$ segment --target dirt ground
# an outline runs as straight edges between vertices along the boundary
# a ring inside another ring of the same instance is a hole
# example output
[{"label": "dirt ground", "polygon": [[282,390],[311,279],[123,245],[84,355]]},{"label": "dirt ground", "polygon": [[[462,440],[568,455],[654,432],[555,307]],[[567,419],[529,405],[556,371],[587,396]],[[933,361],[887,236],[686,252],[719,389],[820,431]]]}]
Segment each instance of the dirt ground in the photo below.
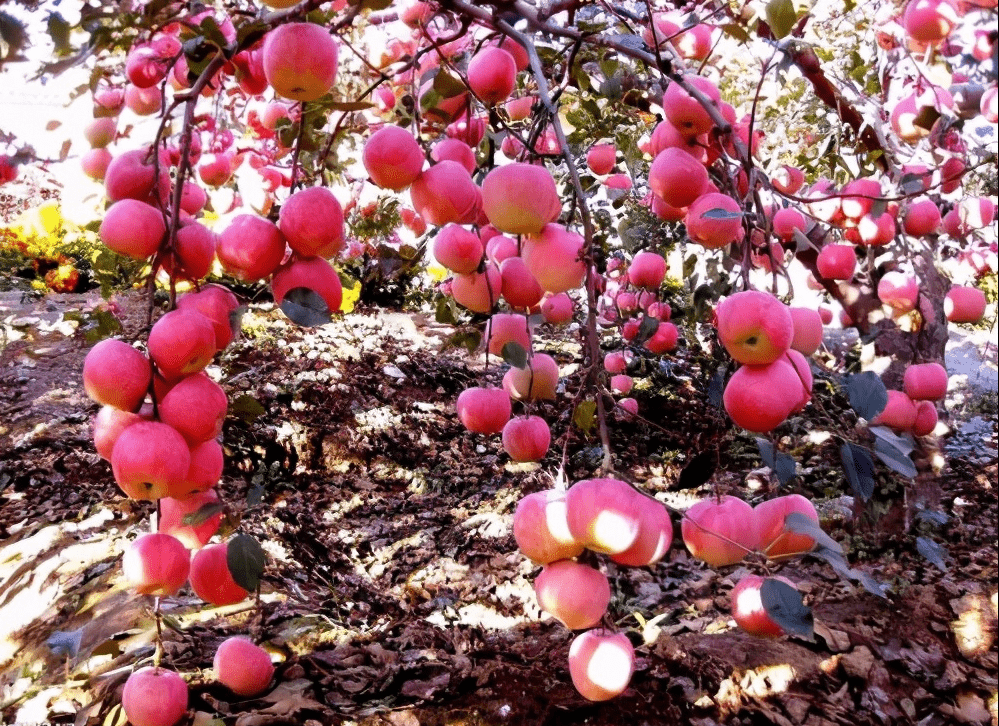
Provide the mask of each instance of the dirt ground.
[{"label": "dirt ground", "polygon": [[[367,309],[311,331],[295,328],[267,305],[250,308],[241,339],[221,356],[214,371],[231,397],[223,438],[227,459],[220,490],[228,505],[227,527],[251,533],[263,543],[269,558],[260,603],[208,609],[188,589],[165,604],[165,661],[189,680],[191,723],[259,726],[273,724],[514,725],[803,724],[997,724],[997,483],[995,410],[984,413],[985,429],[937,475],[920,479],[920,502],[929,512],[903,527],[884,501],[902,491],[899,477],[881,474],[875,507],[859,516],[837,462],[836,444],[819,436],[794,450],[802,471],[794,487],[819,502],[825,530],[848,549],[852,566],[891,588],[887,599],[874,596],[812,557],[776,568],[797,582],[815,612],[816,638],[761,640],[737,631],[728,613],[730,588],[754,564],[713,570],[689,558],[678,536],[665,560],[652,568],[608,568],[614,594],[608,620],[627,633],[639,653],[636,674],[624,696],[594,705],[575,694],[566,669],[571,633],[538,610],[531,585],[537,570],[517,552],[510,527],[518,497],[553,485],[563,452],[574,376],[557,403],[542,410],[553,427],[553,449],[539,466],[510,464],[497,439],[466,433],[453,412],[458,392],[483,376],[477,360],[441,346],[452,331],[418,315]],[[128,593],[121,582],[120,555],[126,543],[147,526],[152,505],[125,500],[90,440],[90,421],[98,407],[83,394],[80,372],[98,296],[0,294],[0,723],[121,724],[120,688],[134,665],[150,658],[155,628],[150,602]],[[707,400],[703,385],[666,367],[636,396],[651,423],[611,417],[617,472],[679,510],[717,487],[756,501],[777,491],[750,438],[731,429]],[[274,687],[259,698],[238,700],[211,678],[212,654],[222,638],[249,632],[279,660]],[[567,442],[567,478],[586,478],[600,463],[596,440],[576,435]],[[718,468],[708,488],[681,490],[678,473],[701,451],[718,451]],[[788,425],[788,433],[808,434],[836,423],[818,404]],[[119,303],[125,337],[138,337],[145,317],[141,301],[130,295]],[[936,567],[920,551],[928,539],[946,548]],[[872,510],[884,514],[878,527],[869,525]]]}]

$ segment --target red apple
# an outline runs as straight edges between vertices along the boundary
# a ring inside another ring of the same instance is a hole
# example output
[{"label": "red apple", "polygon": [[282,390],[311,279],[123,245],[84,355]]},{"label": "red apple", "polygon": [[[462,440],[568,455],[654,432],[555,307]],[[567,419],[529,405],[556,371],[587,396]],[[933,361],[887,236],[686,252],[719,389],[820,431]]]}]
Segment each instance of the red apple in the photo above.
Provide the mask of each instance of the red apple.
[{"label": "red apple", "polygon": [[[656,331],[644,344],[644,347],[654,354],[660,354],[672,351],[676,348],[679,338],[679,331],[675,324],[668,322],[661,322]],[[633,321],[637,323],[633,318],[629,323]]]},{"label": "red apple", "polygon": [[768,432],[779,425],[800,406],[802,397],[802,384],[798,373],[793,365],[784,357],[766,365],[743,365],[732,377],[726,386],[723,397],[725,409],[737,425],[756,433]]},{"label": "red apple", "polygon": [[[680,132],[690,137],[709,132],[714,126],[711,116],[698,99],[688,93],[679,83],[673,82],[668,85],[663,96],[662,105],[665,116]],[[688,75],[683,78],[689,85],[695,88],[710,101],[717,103],[721,101],[719,90],[711,80],[702,76]]]},{"label": "red apple", "polygon": [[493,169],[484,179],[482,185],[483,210],[490,223],[503,232],[514,234],[540,234],[546,225],[558,219],[562,206],[552,175],[545,167],[526,163],[512,163]]},{"label": "red apple", "polygon": [[772,222],[774,232],[782,241],[789,241],[793,239],[795,231],[799,231],[804,232],[807,226],[807,222],[805,216],[795,208],[781,208],[774,214]]},{"label": "red apple", "polygon": [[93,434],[95,449],[100,456],[110,462],[114,444],[121,433],[129,426],[141,420],[147,420],[143,416],[108,405],[104,405],[93,419]]},{"label": "red apple", "polygon": [[739,204],[728,195],[712,192],[700,196],[689,206],[685,219],[688,234],[692,240],[701,244],[708,249],[718,249],[742,238],[744,232],[742,224],[742,213]]},{"label": "red apple", "polygon": [[159,509],[156,531],[175,537],[186,549],[197,550],[204,546],[218,530],[222,519],[222,512],[218,512],[199,524],[183,524],[184,517],[197,513],[203,506],[218,504],[220,500],[214,489],[190,495],[183,499],[164,497],[159,500]]},{"label": "red apple", "polygon": [[127,411],[134,411],[138,409],[146,395],[152,378],[152,371],[149,359],[139,351],[121,340],[108,338],[97,343],[88,353],[85,359],[83,369],[83,378],[84,388],[88,396],[96,402],[112,406]]},{"label": "red apple", "polygon": [[168,273],[175,272],[178,276],[192,280],[199,280],[207,275],[215,258],[216,247],[218,238],[210,229],[195,221],[186,221],[178,230],[173,254],[165,256],[163,260],[163,267]]},{"label": "red apple", "polygon": [[597,702],[609,700],[623,693],[629,685],[635,666],[634,648],[624,633],[615,633],[602,629],[593,629],[577,635],[570,646],[569,659],[569,670],[574,687],[587,700]]},{"label": "red apple", "polygon": [[673,538],[673,528],[668,512],[662,503],[651,497],[640,495],[640,505],[639,534],[634,543],[625,551],[610,555],[611,559],[619,564],[637,567],[650,566],[659,561],[669,549]]},{"label": "red apple", "polygon": [[278,269],[274,274],[271,285],[276,305],[280,304],[292,289],[305,288],[315,291],[323,300],[331,313],[339,312],[342,302],[342,284],[334,268],[323,257],[312,257],[304,259],[292,257],[287,264]]},{"label": "red apple", "polygon": [[573,303],[571,298],[564,292],[546,297],[542,303],[542,314],[547,322],[554,325],[562,325],[566,324],[572,320],[573,310]]},{"label": "red apple", "polygon": [[456,404],[458,416],[464,426],[471,432],[484,434],[491,434],[500,433],[510,418],[512,411],[510,398],[502,388],[471,387],[462,392],[458,397]]},{"label": "red apple", "polygon": [[545,291],[555,294],[580,287],[586,275],[586,263],[580,258],[583,251],[584,243],[583,237],[557,224],[546,224],[539,235],[529,237],[523,242],[522,255],[528,269]]},{"label": "red apple", "polygon": [[610,173],[616,165],[616,145],[608,143],[606,144],[594,144],[587,153],[586,159],[589,169],[595,174],[603,176]]},{"label": "red apple", "polygon": [[730,296],[718,304],[716,311],[718,335],[720,341],[735,361],[753,365],[765,365],[778,360],[791,346],[794,339],[795,327],[792,311],[773,295],[762,291],[748,290]]},{"label": "red apple", "polygon": [[127,496],[139,500],[156,500],[171,494],[172,490],[182,486],[187,477],[190,466],[191,456],[188,446],[181,434],[167,424],[144,420],[131,424],[119,434],[112,450],[111,462],[115,480]]},{"label": "red apple", "polygon": [[638,538],[644,503],[640,494],[625,482],[610,478],[600,478],[580,481],[570,487],[566,496],[570,533],[588,549],[607,554],[615,554],[623,552],[630,548]]},{"label": "red apple", "polygon": [[916,416],[912,428],[912,433],[916,436],[926,436],[932,433],[936,427],[938,420],[938,415],[936,407],[932,401],[926,400],[921,400],[916,403]]},{"label": "red apple", "polygon": [[683,149],[671,147],[665,149],[656,156],[650,168],[648,182],[650,188],[655,196],[672,208],[686,208],[702,195],[708,183],[708,175],[704,166],[700,161]]},{"label": "red apple", "polygon": [[935,401],[945,399],[948,381],[948,375],[946,369],[939,363],[933,362],[929,363],[908,365],[904,374],[903,391],[914,401],[926,400]]},{"label": "red apple", "polygon": [[806,356],[812,356],[822,343],[823,337],[823,323],[818,311],[801,307],[791,307],[790,311],[794,327],[794,335],[790,347]]},{"label": "red apple", "polygon": [[513,417],[503,426],[502,437],[503,448],[514,462],[535,462],[543,459],[549,448],[551,437],[550,428],[542,417],[529,415]]},{"label": "red apple", "polygon": [[221,285],[213,284],[203,285],[199,291],[188,293],[178,298],[177,308],[200,313],[210,320],[213,326],[216,350],[223,350],[231,341],[234,335],[233,324],[230,316],[239,308],[239,302],[235,295],[227,288]]},{"label": "red apple", "polygon": [[516,84],[517,67],[513,56],[505,50],[495,46],[485,46],[474,55],[468,65],[467,75],[469,87],[485,104],[493,104],[503,101],[509,97]]},{"label": "red apple", "polygon": [[227,399],[224,390],[202,371],[182,379],[164,396],[159,405],[160,420],[176,429],[192,446],[220,435],[227,408]]},{"label": "red apple", "polygon": [[183,678],[176,672],[152,666],[148,666],[133,672],[126,681],[121,698],[121,707],[131,726],[174,726],[187,713],[188,697],[188,687]]},{"label": "red apple", "polygon": [[528,319],[526,316],[516,313],[495,313],[487,322],[483,337],[490,354],[500,356],[504,345],[509,342],[516,342],[526,351],[530,351],[532,335]]},{"label": "red apple", "polygon": [[222,642],[215,654],[213,663],[218,681],[224,685],[237,695],[245,697],[255,696],[267,689],[275,672],[269,654],[246,637],[234,636]]},{"label": "red apple", "polygon": [[475,152],[466,142],[455,138],[445,138],[434,145],[430,157],[436,162],[447,160],[456,161],[466,168],[471,175],[477,168]]},{"label": "red apple", "polygon": [[945,313],[948,321],[956,323],[978,323],[984,316],[987,301],[984,292],[974,287],[968,286],[954,286],[947,292],[944,303]]},{"label": "red apple", "polygon": [[522,257],[514,256],[503,260],[499,267],[502,279],[502,295],[509,305],[516,309],[530,309],[537,305],[542,299],[545,292],[530,272]]},{"label": "red apple", "polygon": [[183,498],[198,493],[204,492],[216,486],[220,480],[224,466],[224,457],[221,445],[216,439],[210,439],[192,447],[190,453],[191,463],[186,476],[182,484],[170,488],[169,496],[176,498]]},{"label": "red apple", "polygon": [[336,79],[338,60],[338,47],[329,30],[317,24],[292,22],[280,25],[266,34],[264,41],[261,59],[264,75],[277,94],[297,101],[314,101],[326,95],[333,86]]},{"label": "red apple", "polygon": [[936,202],[930,199],[925,199],[910,204],[906,212],[903,227],[907,235],[915,236],[923,236],[936,233],[940,226],[942,217]]},{"label": "red apple", "polygon": [[681,523],[681,532],[684,543],[692,556],[714,567],[720,567],[735,564],[741,561],[747,553],[755,551],[759,542],[759,534],[753,509],[747,502],[727,494],[717,501],[713,498],[696,503],[686,511]]},{"label": "red apple", "polygon": [[487,265],[484,273],[474,272],[467,274],[456,274],[452,279],[451,292],[456,302],[474,312],[481,313],[488,313],[499,300],[502,289],[502,275],[494,265]]},{"label": "red apple", "polygon": [[559,376],[559,366],[551,356],[541,353],[535,353],[530,358],[526,367],[522,368],[511,367],[503,377],[503,387],[511,399],[517,400],[534,401],[541,399],[555,400]]},{"label": "red apple", "polygon": [[178,308],[163,315],[153,326],[149,334],[148,344],[149,354],[156,365],[159,372],[168,380],[176,379],[203,370],[211,361],[217,349],[215,328],[211,320],[194,310]]},{"label": "red apple", "polygon": [[284,236],[275,224],[267,219],[253,214],[241,214],[233,218],[230,223],[220,234],[217,249],[217,256],[224,269],[238,279],[245,281],[255,281],[262,280],[275,272],[284,258],[286,251],[286,241]]},{"label": "red apple", "polygon": [[899,271],[890,271],[885,274],[878,283],[877,292],[880,301],[900,313],[906,313],[915,309],[918,303],[919,291],[918,284],[914,277]]},{"label": "red apple", "polygon": [[628,269],[628,280],[633,286],[653,290],[658,289],[665,278],[667,267],[665,259],[657,253],[649,251],[642,251],[635,255]]},{"label": "red apple", "polygon": [[571,559],[582,553],[584,546],[573,538],[568,527],[565,491],[552,489],[527,495],[518,502],[513,521],[513,533],[521,553],[537,564],[546,564],[559,560]]},{"label": "red apple", "polygon": [[421,173],[425,160],[425,156],[419,144],[412,134],[398,126],[390,125],[377,130],[366,142],[362,158],[365,168],[374,183],[382,188],[400,191],[410,186]]},{"label": "red apple", "polygon": [[895,390],[888,390],[888,403],[884,410],[871,421],[871,425],[880,425],[889,427],[897,431],[910,431],[915,421],[916,413],[915,405],[905,393]]},{"label": "red apple", "polygon": [[132,542],[126,550],[123,557],[123,571],[126,582],[140,595],[152,595],[158,597],[170,597],[176,594],[187,581],[190,564],[189,552],[179,540],[169,534],[157,533],[150,533],[141,536]]},{"label": "red apple", "polygon": [[420,174],[413,182],[410,188],[411,200],[414,208],[428,223],[438,226],[442,226],[452,222],[464,224],[476,221],[483,202],[482,193],[475,184],[467,170],[458,162],[446,160],[434,165]]},{"label": "red apple", "polygon": [[856,269],[856,254],[853,246],[844,244],[830,244],[823,247],[819,252],[816,263],[818,272],[823,278],[831,280],[848,280],[852,278]]},{"label": "red apple", "polygon": [[815,541],[807,535],[785,531],[785,518],[792,513],[801,513],[818,524],[819,518],[814,506],[809,500],[798,494],[791,494],[762,502],[753,509],[759,533],[758,549],[766,554],[771,559],[780,559],[807,552],[814,548]]},{"label": "red apple", "polygon": [[99,232],[102,242],[115,251],[136,259],[143,259],[152,255],[156,252],[163,240],[166,228],[162,212],[150,205],[140,201],[126,198],[116,202],[108,209],[101,223]]},{"label": "red apple", "polygon": [[280,210],[278,227],[293,251],[302,257],[317,257],[330,258],[338,254],[344,247],[344,221],[342,207],[330,190],[324,187],[311,187],[296,191],[285,201]]},{"label": "red apple", "polygon": [[106,172],[113,158],[110,152],[104,148],[95,148],[84,152],[81,156],[81,167],[83,171],[87,176],[96,181],[104,181],[106,177]]},{"label": "red apple", "polygon": [[227,562],[227,543],[219,543],[207,546],[195,553],[191,561],[190,582],[195,594],[203,600],[216,606],[232,605],[241,602],[250,594],[235,582],[230,572]]},{"label": "red apple", "polygon": [[[784,630],[769,617],[762,603],[760,590],[766,578],[755,575],[746,575],[737,584],[731,594],[732,609],[733,617],[737,624],[749,634],[761,637],[777,637],[784,634]],[[794,583],[783,577],[775,578],[796,589]]]},{"label": "red apple", "polygon": [[457,224],[452,223],[442,227],[433,243],[433,254],[438,263],[451,270],[458,273],[472,273],[477,269],[482,260],[483,254],[483,245],[478,235]]},{"label": "red apple", "polygon": [[571,630],[590,628],[599,623],[607,609],[610,599],[610,587],[607,577],[599,571],[587,565],[569,560],[561,560],[545,565],[535,581],[535,591],[540,607],[560,621]]}]

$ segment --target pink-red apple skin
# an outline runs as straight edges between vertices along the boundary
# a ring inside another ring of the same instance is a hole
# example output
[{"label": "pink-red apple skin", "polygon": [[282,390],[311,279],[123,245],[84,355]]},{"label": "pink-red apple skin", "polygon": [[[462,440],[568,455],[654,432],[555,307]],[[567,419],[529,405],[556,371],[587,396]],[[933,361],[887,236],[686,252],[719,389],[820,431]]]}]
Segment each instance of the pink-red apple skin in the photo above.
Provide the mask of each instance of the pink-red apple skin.
[{"label": "pink-red apple skin", "polygon": [[400,191],[409,187],[421,173],[425,160],[423,151],[412,134],[398,126],[389,125],[375,132],[367,141],[362,156],[362,161],[372,181],[381,188]]},{"label": "pink-red apple skin", "polygon": [[191,561],[190,582],[195,594],[203,600],[217,606],[231,605],[241,602],[250,594],[234,581],[227,565],[227,543],[220,543],[207,546],[195,553]]},{"label": "pink-red apple skin", "polygon": [[88,353],[84,361],[83,372],[84,388],[90,398],[97,402],[127,411],[136,411],[143,400],[148,390],[152,377],[152,369],[148,358],[142,353],[121,340],[109,338],[95,344]]},{"label": "pink-red apple skin", "polygon": [[642,496],[626,482],[611,478],[598,478],[578,482],[569,488],[566,496],[570,533],[589,549],[606,554],[617,554],[625,551],[635,543],[639,535],[643,505]]},{"label": "pink-red apple skin", "polygon": [[566,499],[564,490],[551,489],[526,495],[518,502],[513,521],[513,533],[521,553],[536,563],[543,564],[574,558],[583,552],[584,546],[574,538],[568,528]]},{"label": "pink-red apple skin", "polygon": [[[716,192],[709,192],[698,197],[688,208],[685,220],[688,234],[692,240],[699,243],[707,249],[719,249],[741,239],[743,234],[742,211],[737,201],[728,195]],[[724,218],[712,217],[718,210],[727,214]]]},{"label": "pink-red apple skin", "polygon": [[655,196],[673,208],[686,208],[702,195],[708,183],[708,174],[703,164],[682,148],[671,147],[663,150],[655,157],[649,172],[649,186]]},{"label": "pink-red apple skin", "polygon": [[490,223],[503,232],[511,234],[540,234],[546,225],[557,220],[561,212],[562,204],[550,172],[542,166],[524,163],[513,163],[495,168],[487,174],[482,184],[483,210]]},{"label": "pink-red apple skin", "polygon": [[681,532],[685,545],[692,556],[714,567],[720,567],[738,563],[750,552],[755,551],[759,542],[759,535],[752,507],[744,501],[726,494],[718,502],[713,498],[696,503],[686,511],[681,524]]},{"label": "pink-red apple skin", "polygon": [[737,362],[753,365],[764,365],[775,362],[791,347],[795,333],[795,325],[792,311],[777,298],[766,292],[751,290],[731,295],[720,303],[716,310],[717,324],[719,340]]},{"label": "pink-red apple skin", "polygon": [[339,312],[342,302],[342,284],[335,270],[329,262],[322,257],[298,258],[293,257],[287,264],[278,269],[272,280],[272,289],[276,303],[280,304],[292,289],[305,288],[313,290],[322,298],[331,314]]},{"label": "pink-red apple skin", "polygon": [[984,292],[977,288],[969,286],[954,286],[946,294],[944,304],[945,313],[948,321],[956,323],[976,323],[983,318],[987,302]]},{"label": "pink-red apple skin", "polygon": [[540,461],[544,457],[548,450],[551,438],[550,428],[545,420],[539,416],[517,416],[510,419],[505,425],[502,432],[502,440],[504,449],[514,462],[533,462]]},{"label": "pink-red apple skin", "polygon": [[916,411],[915,404],[904,392],[895,390],[888,390],[888,401],[884,410],[869,423],[873,425],[880,425],[889,427],[897,431],[910,431],[915,421]]},{"label": "pink-red apple skin", "polygon": [[444,160],[436,164],[419,174],[410,187],[410,195],[413,206],[417,213],[430,224],[441,226],[451,223],[467,224],[477,221],[483,202],[482,192],[476,185],[466,168],[456,161]]},{"label": "pink-red apple skin", "polygon": [[[732,610],[733,618],[740,627],[749,634],[760,637],[778,637],[784,634],[784,630],[770,618],[763,606],[760,590],[766,578],[756,575],[746,575],[737,584],[731,594]],[[793,582],[783,577],[777,577],[776,579],[797,589]]]},{"label": "pink-red apple skin", "polygon": [[457,274],[452,278],[451,293],[457,303],[474,312],[488,313],[499,300],[502,289],[502,275],[495,265],[489,264],[483,272],[474,272],[466,274]]},{"label": "pink-red apple skin", "polygon": [[188,697],[188,687],[183,678],[176,672],[157,667],[147,666],[132,673],[126,681],[121,698],[122,709],[131,726],[174,726],[187,713]]},{"label": "pink-red apple skin", "polygon": [[338,64],[338,45],[326,28],[312,23],[286,23],[273,29],[265,36],[261,60],[265,77],[277,94],[298,101],[314,101],[326,95],[335,83]]},{"label": "pink-red apple skin", "polygon": [[243,214],[235,217],[220,234],[217,249],[217,256],[224,269],[238,279],[245,281],[254,281],[261,280],[274,273],[284,258],[287,244],[284,236],[274,223],[262,217],[250,214]]},{"label": "pink-red apple skin", "polygon": [[663,557],[670,547],[673,537],[673,528],[668,512],[662,503],[651,497],[642,495],[639,500],[641,504],[638,537],[628,549],[620,553],[610,555],[611,559],[621,565],[640,567],[653,565]]},{"label": "pink-red apple skin", "polygon": [[511,401],[506,392],[501,388],[472,387],[465,390],[459,395],[456,405],[458,416],[462,423],[469,431],[482,434],[491,434],[500,433],[510,418],[512,411]]},{"label": "pink-red apple skin", "polygon": [[667,265],[665,259],[657,253],[649,251],[642,251],[635,255],[628,269],[628,282],[637,287],[652,290],[658,289],[664,281],[667,270]]},{"label": "pink-red apple skin", "polygon": [[921,364],[913,364],[907,367],[903,380],[903,391],[914,401],[928,400],[933,401],[942,400],[946,395],[948,380],[947,370],[939,363],[932,362]]},{"label": "pink-red apple skin", "polygon": [[269,655],[264,649],[254,644],[250,639],[240,636],[234,636],[227,639],[220,645],[215,654],[213,664],[216,675],[219,681],[237,695],[245,697],[254,696],[265,691],[273,678],[274,668]]},{"label": "pink-red apple skin", "polygon": [[179,298],[177,304],[178,309],[197,312],[205,316],[212,324],[215,336],[215,346],[217,351],[224,349],[231,341],[234,335],[233,326],[229,316],[239,308],[239,302],[235,295],[226,287],[215,284],[202,285],[199,291],[187,293]]},{"label": "pink-red apple skin", "polygon": [[169,381],[201,371],[210,363],[216,351],[216,332],[212,321],[196,311],[178,308],[163,315],[153,326],[149,334],[148,345],[149,353],[159,372]]},{"label": "pink-red apple skin", "polygon": [[936,427],[938,420],[938,414],[935,403],[929,400],[921,400],[916,403],[916,416],[911,431],[916,436],[926,436],[932,433]]},{"label": "pink-red apple skin", "polygon": [[611,595],[609,581],[603,573],[587,565],[570,560],[560,560],[546,565],[535,581],[535,591],[540,607],[560,621],[572,631],[592,627],[599,623],[607,609]]},{"label": "pink-red apple skin", "polygon": [[183,498],[199,492],[204,492],[216,486],[221,477],[224,466],[224,454],[220,443],[215,439],[210,439],[191,447],[191,461],[186,478],[182,484],[170,488],[169,496],[177,498]]},{"label": "pink-red apple skin", "polygon": [[469,87],[484,103],[493,104],[506,100],[515,87],[517,70],[513,56],[505,50],[495,46],[487,46],[478,51],[469,62],[467,74]]},{"label": "pink-red apple skin", "polygon": [[181,542],[171,535],[162,533],[150,533],[141,536],[132,542],[126,550],[123,557],[123,570],[126,581],[139,595],[151,595],[161,597],[170,597],[176,594],[187,581],[190,567],[190,554]]},{"label": "pink-red apple skin", "polygon": [[824,331],[821,317],[817,311],[809,308],[797,307],[791,307],[790,312],[793,320],[794,332],[791,344],[791,348],[806,356],[812,356],[822,344]]},{"label": "pink-red apple skin", "polygon": [[572,320],[573,312],[573,302],[566,292],[562,292],[545,298],[542,303],[542,314],[547,322],[554,325],[564,325]]},{"label": "pink-red apple skin", "polygon": [[204,373],[200,372],[180,380],[163,398],[159,408],[160,420],[176,429],[191,446],[216,437],[220,434],[227,409],[227,399],[224,390]]},{"label": "pink-red apple skin", "polygon": [[814,506],[809,500],[798,494],[791,494],[762,502],[753,507],[759,533],[759,541],[758,548],[771,559],[779,559],[810,551],[814,546],[814,540],[807,535],[785,531],[785,519],[789,514],[797,512],[804,515],[818,524],[819,518]]},{"label": "pink-red apple skin", "polygon": [[848,280],[852,278],[856,269],[856,254],[853,245],[837,244],[825,245],[820,251],[816,263],[819,274],[825,279],[836,280]]},{"label": "pink-red apple skin", "polygon": [[545,292],[529,270],[522,257],[512,256],[502,261],[499,267],[502,279],[502,295],[509,305],[516,309],[531,309],[541,301]]},{"label": "pink-red apple skin", "polygon": [[481,263],[484,251],[483,245],[478,235],[457,224],[452,223],[445,226],[440,230],[433,244],[433,254],[438,263],[456,273],[466,274],[475,272]]},{"label": "pink-red apple skin", "polygon": [[113,447],[111,461],[114,478],[126,495],[134,499],[154,501],[170,494],[171,489],[183,485],[190,467],[190,451],[186,442],[179,432],[166,424],[154,421],[139,421],[125,428],[119,435]]},{"label": "pink-red apple skin", "polygon": [[113,204],[106,212],[100,226],[101,241],[111,249],[121,254],[137,259],[142,259],[152,256],[158,249],[163,240],[166,229],[162,212],[150,205],[134,199],[121,199]]},{"label": "pink-red apple skin", "polygon": [[532,334],[527,316],[516,313],[495,313],[487,322],[483,337],[486,343],[488,352],[492,355],[501,356],[503,347],[510,342],[518,343],[526,352],[531,349]]},{"label": "pink-red apple skin", "polygon": [[602,176],[608,174],[614,169],[616,162],[616,146],[613,144],[595,144],[587,153],[586,159],[589,169],[595,174]]},{"label": "pink-red apple skin", "polygon": [[316,257],[330,258],[336,256],[345,246],[343,210],[339,202],[330,190],[324,187],[312,187],[298,190],[288,198],[280,208],[278,227],[293,251],[303,258]]},{"label": "pink-red apple skin", "polygon": [[164,497],[159,502],[159,510],[157,522],[157,531],[174,537],[190,550],[197,550],[205,546],[218,530],[222,519],[222,512],[218,512],[199,524],[183,524],[184,517],[197,512],[204,506],[218,504],[220,500],[214,489],[204,492],[193,494],[183,499]]},{"label": "pink-red apple skin", "polygon": [[623,693],[629,685],[635,666],[635,657],[634,648],[624,633],[615,633],[602,629],[593,629],[577,635],[570,646],[569,659],[570,676],[576,690],[587,700],[597,702],[609,700]]},{"label": "pink-red apple skin", "polygon": [[110,462],[114,444],[122,431],[129,426],[144,419],[138,414],[127,411],[108,405],[104,405],[95,417],[93,423],[93,434],[95,449],[100,456]]},{"label": "pink-red apple skin", "polygon": [[743,365],[732,377],[727,384],[723,396],[723,400],[726,411],[735,423],[743,428],[756,433],[767,433],[779,425],[798,408],[802,398],[802,384],[794,366],[784,357],[768,365]]},{"label": "pink-red apple skin", "polygon": [[568,291],[582,286],[587,270],[586,263],[580,259],[584,244],[583,237],[567,229],[561,225],[552,223],[544,226],[540,234],[528,237],[523,241],[522,256],[530,272],[545,291],[554,294]]},{"label": "pink-red apple skin", "polygon": [[557,362],[548,354],[536,353],[529,359],[527,367],[521,368],[511,367],[503,377],[503,387],[511,399],[516,400],[534,401],[540,399],[555,400],[559,376],[559,370]]}]

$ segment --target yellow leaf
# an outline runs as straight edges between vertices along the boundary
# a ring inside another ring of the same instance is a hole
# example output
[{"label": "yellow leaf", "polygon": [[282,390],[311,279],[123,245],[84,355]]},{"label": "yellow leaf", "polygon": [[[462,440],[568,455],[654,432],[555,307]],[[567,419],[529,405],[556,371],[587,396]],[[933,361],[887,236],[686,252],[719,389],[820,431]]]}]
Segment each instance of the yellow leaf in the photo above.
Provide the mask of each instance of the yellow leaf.
[{"label": "yellow leaf", "polygon": [[360,296],[361,290],[361,283],[355,280],[352,285],[343,287],[342,301],[340,309],[342,313],[348,313],[352,312]]}]

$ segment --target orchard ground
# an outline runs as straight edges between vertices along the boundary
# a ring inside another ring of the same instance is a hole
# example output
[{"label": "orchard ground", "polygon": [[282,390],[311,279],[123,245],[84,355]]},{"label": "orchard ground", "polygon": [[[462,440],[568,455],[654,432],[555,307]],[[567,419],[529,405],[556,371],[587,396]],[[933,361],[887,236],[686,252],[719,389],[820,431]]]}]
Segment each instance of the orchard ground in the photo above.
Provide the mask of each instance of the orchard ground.
[{"label": "orchard ground", "polygon": [[[532,587],[533,566],[517,552],[511,531],[512,512],[521,494],[550,487],[568,422],[554,421],[552,450],[540,466],[508,464],[498,439],[465,432],[452,411],[457,394],[479,377],[478,360],[441,347],[453,329],[434,324],[432,316],[363,309],[319,329],[297,329],[269,304],[250,306],[242,338],[218,361],[232,404],[225,424],[226,468],[219,490],[244,528],[265,543],[269,556],[259,618],[247,604],[207,609],[186,589],[166,607],[165,653],[191,683],[191,708],[204,714],[203,724],[671,724],[935,724],[996,722],[997,438],[994,332],[952,327],[952,373],[972,360],[968,386],[950,392],[950,427],[973,424],[970,435],[957,436],[947,470],[916,488],[949,519],[935,529],[925,522],[902,535],[903,508],[888,510],[876,531],[853,518],[834,443],[809,443],[794,453],[803,466],[799,490],[816,501],[826,530],[849,549],[853,565],[894,589],[887,601],[867,593],[815,559],[795,560],[778,569],[804,592],[816,615],[816,641],[755,639],[733,627],[728,593],[747,568],[737,566],[715,571],[689,558],[679,539],[657,567],[613,569],[612,619],[639,645],[636,674],[624,696],[603,704],[586,703],[571,686],[566,661],[572,634],[538,610]],[[85,396],[79,374],[88,345],[82,337],[98,294],[36,296],[3,279],[0,317],[0,721],[105,724],[134,661],[151,653],[155,627],[148,603],[125,590],[119,565],[123,544],[148,524],[149,504],[124,499],[92,445],[89,422],[98,407]],[[749,470],[750,497],[777,493],[749,436],[727,432],[723,417],[687,383],[673,378],[665,388],[637,392],[643,411],[663,427],[612,418],[620,472],[681,510],[706,493],[678,490],[678,473],[697,451],[719,447],[718,481],[738,486]],[[276,686],[257,699],[236,698],[212,680],[213,650],[230,634],[257,636],[278,658]],[[574,480],[591,474],[599,463],[593,439],[570,443],[568,475]],[[147,314],[140,295],[120,297],[124,336],[137,336]],[[949,548],[941,569],[920,555],[915,536],[925,530]],[[815,405],[788,424],[799,432],[820,432],[830,423]],[[898,486],[881,473],[880,490]],[[537,348],[559,354],[550,339]]]}]

